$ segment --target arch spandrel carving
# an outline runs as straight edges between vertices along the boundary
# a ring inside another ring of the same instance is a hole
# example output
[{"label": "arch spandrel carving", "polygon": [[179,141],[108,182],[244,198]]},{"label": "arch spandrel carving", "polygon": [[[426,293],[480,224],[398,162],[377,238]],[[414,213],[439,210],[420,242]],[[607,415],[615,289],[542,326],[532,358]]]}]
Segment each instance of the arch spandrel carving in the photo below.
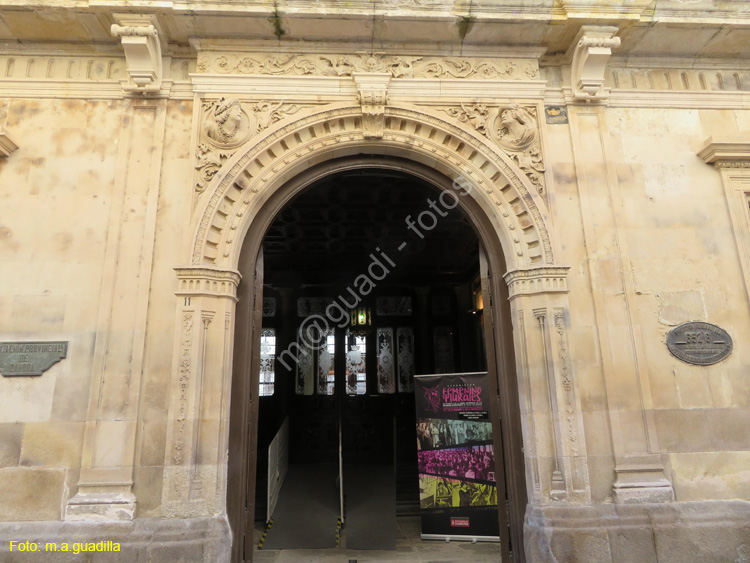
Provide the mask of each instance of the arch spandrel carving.
[{"label": "arch spandrel carving", "polygon": [[367,139],[363,136],[361,106],[348,104],[331,105],[294,121],[273,126],[241,147],[213,178],[196,215],[190,262],[193,266],[205,265],[235,269],[237,265],[242,242],[255,214],[267,197],[291,178],[314,165],[332,159],[359,154],[395,156],[426,164],[454,181],[469,182],[471,194],[494,224],[505,254],[508,271],[555,264],[560,249],[551,233],[547,208],[539,193],[513,161],[476,132],[452,123],[422,107],[400,105],[386,107],[383,138]]}]

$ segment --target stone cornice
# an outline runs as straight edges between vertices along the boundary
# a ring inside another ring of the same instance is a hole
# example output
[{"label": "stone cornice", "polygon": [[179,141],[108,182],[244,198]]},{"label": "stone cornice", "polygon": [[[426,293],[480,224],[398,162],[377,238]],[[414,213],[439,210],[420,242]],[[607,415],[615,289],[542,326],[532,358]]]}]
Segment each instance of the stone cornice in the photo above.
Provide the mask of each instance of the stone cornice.
[{"label": "stone cornice", "polygon": [[236,291],[241,279],[240,273],[234,270],[230,270],[205,266],[174,267],[178,280],[178,288],[175,294],[182,297],[196,296],[227,297],[237,301]]},{"label": "stone cornice", "polygon": [[727,139],[720,141],[714,141],[713,137],[709,137],[705,142],[704,147],[698,154],[707,164],[712,164],[719,168],[750,168],[750,134],[739,138]]},{"label": "stone cornice", "polygon": [[[654,6],[653,0],[633,0],[629,2],[614,2],[602,0],[543,0],[532,5],[521,0],[474,0],[471,4],[471,15],[478,19],[504,19],[536,21],[596,19],[604,20],[669,21],[684,23],[715,21],[728,24],[749,19],[740,2],[699,3],[697,9],[692,3],[660,1]],[[461,5],[452,0],[338,0],[334,3],[322,3],[317,0],[257,0],[250,2],[243,0],[174,0],[158,3],[157,9],[161,14],[198,16],[205,14],[220,14],[271,17],[277,9],[284,16],[298,17],[328,14],[355,16],[392,15],[402,17],[420,17],[434,19],[454,18]],[[132,8],[133,0],[9,0],[3,5],[14,8],[53,9],[79,9],[119,10]]]},{"label": "stone cornice", "polygon": [[566,266],[539,266],[541,267],[514,270],[507,272],[504,277],[509,289],[509,299],[523,295],[527,295],[545,293],[568,293],[567,280],[567,274],[570,267]]},{"label": "stone cornice", "polygon": [[6,130],[0,127],[0,158],[9,156],[18,149],[18,145],[13,141],[10,138]]}]

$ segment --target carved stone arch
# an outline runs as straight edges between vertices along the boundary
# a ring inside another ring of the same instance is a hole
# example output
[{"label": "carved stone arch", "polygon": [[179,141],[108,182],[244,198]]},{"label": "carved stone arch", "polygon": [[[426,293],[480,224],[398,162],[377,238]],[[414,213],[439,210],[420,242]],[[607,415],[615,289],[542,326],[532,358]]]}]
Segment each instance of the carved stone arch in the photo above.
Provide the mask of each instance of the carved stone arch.
[{"label": "carved stone arch", "polygon": [[[258,411],[251,397],[259,382],[253,362],[259,361],[252,327],[261,326],[257,295],[262,295],[262,262],[257,258],[263,235],[278,209],[317,178],[350,167],[393,167],[422,178],[445,192],[464,180],[471,188],[470,197],[460,199],[487,254],[488,302],[492,304],[488,331],[497,355],[487,363],[493,368],[500,419],[514,422],[497,431],[509,470],[506,477],[510,494],[510,530],[513,546],[524,546],[524,516],[528,504],[536,509],[554,503],[588,504],[591,499],[583,421],[575,373],[573,342],[568,340],[569,310],[566,267],[559,264],[560,250],[544,201],[522,171],[494,142],[422,107],[399,105],[385,107],[382,138],[366,139],[362,130],[362,107],[344,103],[327,106],[298,120],[276,124],[238,149],[213,178],[198,201],[188,242],[189,258],[185,266],[176,268],[179,282],[173,361],[174,369],[166,447],[162,510],[167,516],[226,513],[234,534],[246,533],[248,497],[254,494],[255,475],[243,469],[252,449]],[[219,430],[218,440],[201,428],[207,419]],[[233,542],[234,559],[239,560],[244,539]],[[191,321],[202,320],[197,331]]]},{"label": "carved stone arch", "polygon": [[548,211],[542,198],[514,162],[490,141],[471,131],[419,107],[400,105],[386,108],[384,135],[379,139],[366,139],[361,130],[361,107],[341,104],[328,106],[320,111],[283,125],[278,125],[244,145],[216,174],[207,189],[194,226],[190,261],[191,265],[236,269],[242,242],[252,220],[265,199],[288,180],[311,166],[331,159],[359,154],[397,156],[433,167],[454,182],[468,182],[473,197],[495,224],[507,262],[507,271],[532,269],[556,264],[559,254],[559,246],[552,232]]}]

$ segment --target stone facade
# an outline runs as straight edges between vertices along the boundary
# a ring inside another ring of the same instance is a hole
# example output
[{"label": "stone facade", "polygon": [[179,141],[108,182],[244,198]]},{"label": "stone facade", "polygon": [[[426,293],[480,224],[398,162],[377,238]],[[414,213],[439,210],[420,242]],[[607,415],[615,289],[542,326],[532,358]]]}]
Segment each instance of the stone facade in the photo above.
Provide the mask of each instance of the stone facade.
[{"label": "stone facade", "polygon": [[[152,2],[5,1],[0,16],[0,333],[1,342],[68,341],[67,357],[36,377],[0,377],[0,555],[7,557],[10,540],[56,541],[120,540],[123,561],[229,561],[232,541],[226,498],[233,348],[238,299],[240,251],[269,200],[303,173],[355,156],[401,158],[451,180],[471,183],[474,213],[492,227],[509,296],[528,500],[523,536],[528,561],[747,561],[750,555],[750,355],[742,343],[750,337],[750,64],[750,11],[741,3],[680,2],[383,0],[379,2]],[[713,323],[728,331],[735,344],[732,354],[712,366],[689,365],[668,352],[667,333],[688,320]]]}]

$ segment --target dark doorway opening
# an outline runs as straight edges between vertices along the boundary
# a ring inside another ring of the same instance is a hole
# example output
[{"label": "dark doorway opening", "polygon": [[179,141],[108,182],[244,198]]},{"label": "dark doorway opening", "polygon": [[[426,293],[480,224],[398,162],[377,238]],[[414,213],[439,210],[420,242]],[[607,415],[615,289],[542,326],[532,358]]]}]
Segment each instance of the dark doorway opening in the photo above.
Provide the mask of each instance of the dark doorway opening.
[{"label": "dark doorway opening", "polygon": [[[288,463],[290,480],[315,479],[334,495],[340,449],[344,468],[344,530],[348,545],[357,544],[358,492],[368,486],[370,496],[393,499],[361,515],[379,528],[392,525],[394,529],[379,546],[370,528],[365,546],[395,549],[395,517],[419,515],[413,374],[483,371],[486,367],[482,330],[479,242],[467,216],[458,208],[459,191],[441,199],[439,189],[410,175],[390,170],[360,169],[329,176],[305,189],[278,214],[264,237],[264,348],[261,359],[255,522],[266,522],[269,517],[269,473],[282,474],[269,460],[269,448],[285,420],[289,420]],[[311,488],[308,501],[304,487],[287,482],[285,491],[295,490],[297,515],[306,509],[330,516],[336,507],[321,501]],[[299,541],[303,520],[285,517],[295,534],[287,542],[275,540],[285,532],[277,520],[268,540],[270,546],[327,545],[318,538]],[[352,316],[362,311],[369,326],[352,325]],[[333,534],[317,533],[333,543]],[[329,521],[330,533],[337,521]]]},{"label": "dark doorway opening", "polygon": [[[395,158],[359,156],[321,164],[299,175],[269,197],[251,223],[238,264],[244,280],[239,288],[233,371],[227,509],[234,534],[233,559],[252,560],[254,517],[266,518],[256,507],[264,502],[263,492],[266,446],[288,413],[291,426],[289,455],[295,462],[327,458],[337,438],[350,466],[372,467],[373,456],[395,468],[399,510],[416,510],[415,478],[409,478],[408,465],[416,444],[413,395],[399,389],[401,375],[397,371],[384,380],[378,372],[378,329],[391,329],[390,342],[398,356],[398,328],[410,328],[414,339],[412,373],[437,372],[448,360],[444,351],[452,346],[453,371],[481,369],[486,361],[492,402],[493,438],[497,473],[502,560],[522,560],[522,525],[526,499],[507,289],[501,277],[491,277],[490,269],[501,275],[505,263],[494,225],[473,197],[466,197],[459,206],[436,206],[435,201],[450,202],[451,182],[429,167]],[[339,295],[357,285],[355,276],[368,270],[374,259],[391,266],[386,277],[379,277],[362,302],[370,309],[374,324],[360,351],[367,375],[362,382],[346,362],[353,343],[344,324],[325,336],[333,355],[323,363],[332,370],[330,381],[318,377],[320,350],[313,350],[311,357],[317,364],[310,383],[301,384],[297,367],[275,364],[272,395],[260,340],[265,331],[274,328],[272,352],[276,359],[299,338],[300,321],[313,310],[300,315],[300,298],[309,309],[313,300]],[[378,298],[390,298],[397,310],[411,296],[411,322],[377,312]],[[357,439],[356,413],[362,414],[370,439]],[[311,193],[304,215],[294,215],[295,204],[303,201]],[[319,415],[332,412],[333,422],[321,423],[321,416],[310,416],[311,410]],[[305,223],[306,234],[289,233],[296,223]],[[322,440],[301,439],[305,432],[325,436]],[[275,315],[262,315],[269,306],[277,308]],[[284,228],[283,218],[288,209],[292,215]],[[510,535],[518,548],[512,558]],[[500,411],[510,424],[500,425]],[[511,500],[507,505],[506,476]],[[390,214],[392,221],[377,220]],[[352,196],[360,185],[359,198]]]}]

